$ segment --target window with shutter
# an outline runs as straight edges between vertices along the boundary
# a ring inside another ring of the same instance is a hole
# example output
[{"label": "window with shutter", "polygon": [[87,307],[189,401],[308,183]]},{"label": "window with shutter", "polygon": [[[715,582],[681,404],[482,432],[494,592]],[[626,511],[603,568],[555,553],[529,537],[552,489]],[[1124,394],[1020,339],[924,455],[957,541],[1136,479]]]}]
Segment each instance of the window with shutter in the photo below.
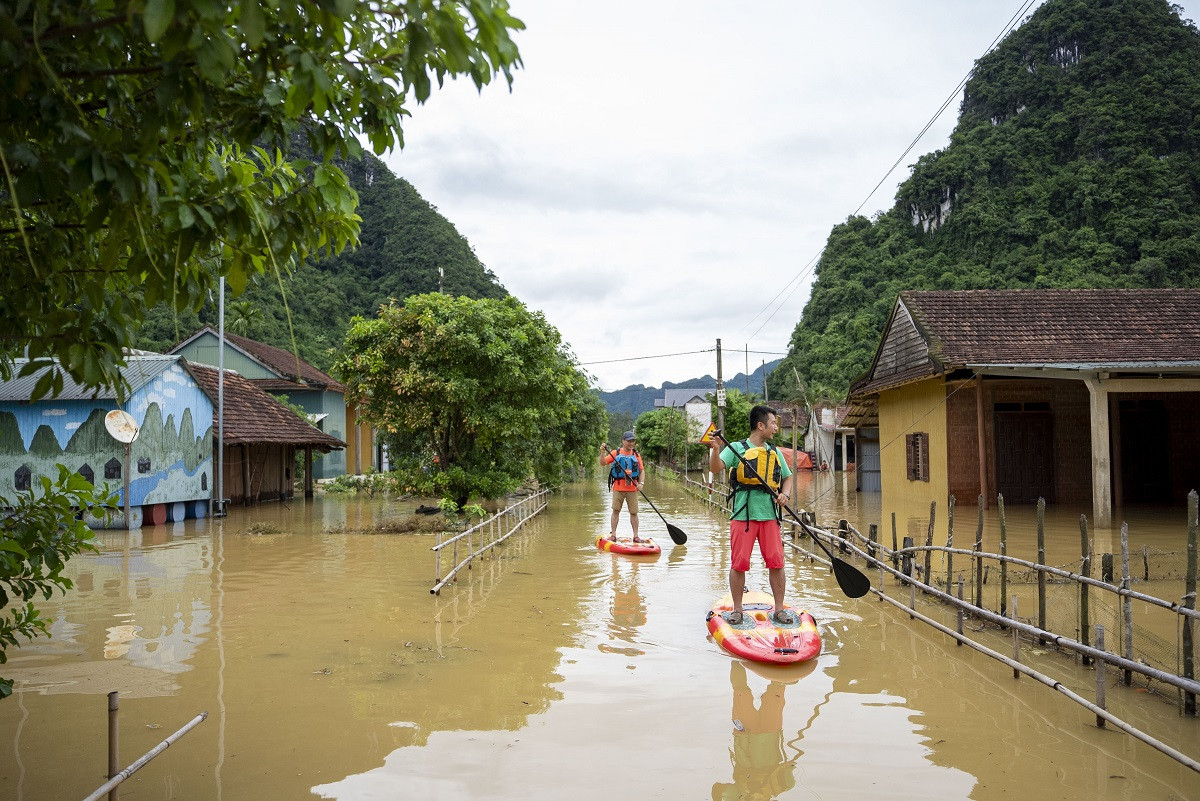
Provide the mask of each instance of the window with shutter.
[{"label": "window with shutter", "polygon": [[929,433],[919,432],[906,435],[905,439],[906,445],[906,471],[907,479],[911,481],[929,481]]}]

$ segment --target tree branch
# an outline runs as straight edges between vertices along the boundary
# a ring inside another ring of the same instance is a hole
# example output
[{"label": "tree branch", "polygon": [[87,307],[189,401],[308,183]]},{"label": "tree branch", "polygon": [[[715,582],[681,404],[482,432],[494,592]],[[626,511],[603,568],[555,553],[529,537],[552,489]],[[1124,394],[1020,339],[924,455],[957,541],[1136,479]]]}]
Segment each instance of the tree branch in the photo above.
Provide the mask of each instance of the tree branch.
[{"label": "tree branch", "polygon": [[82,24],[48,29],[39,36],[33,37],[39,41],[46,41],[90,32],[122,24],[129,20],[129,14],[113,17]]}]

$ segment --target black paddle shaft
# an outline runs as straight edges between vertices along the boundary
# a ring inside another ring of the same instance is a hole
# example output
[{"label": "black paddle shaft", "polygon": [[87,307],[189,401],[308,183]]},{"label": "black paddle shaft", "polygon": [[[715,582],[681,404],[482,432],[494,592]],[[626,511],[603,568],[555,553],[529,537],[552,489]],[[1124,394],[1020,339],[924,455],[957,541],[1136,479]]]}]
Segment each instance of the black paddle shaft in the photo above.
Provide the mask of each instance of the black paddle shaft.
[{"label": "black paddle shaft", "polygon": [[[638,491],[664,523],[673,542],[677,544],[685,544],[687,540],[687,534],[681,529],[669,523],[662,514],[639,487]],[[613,459],[615,464],[616,453],[604,443],[602,446],[605,450]]]},{"label": "black paddle shaft", "polygon": [[787,511],[831,560],[831,567],[842,591],[850,598],[858,598],[870,591],[870,581],[861,571],[835,556],[820,539],[789,506],[781,502],[777,491],[769,486],[757,472],[753,464],[733,448],[718,430],[714,432],[713,437],[726,445],[737,457],[751,475],[758,480],[763,488],[771,494],[777,504]]}]

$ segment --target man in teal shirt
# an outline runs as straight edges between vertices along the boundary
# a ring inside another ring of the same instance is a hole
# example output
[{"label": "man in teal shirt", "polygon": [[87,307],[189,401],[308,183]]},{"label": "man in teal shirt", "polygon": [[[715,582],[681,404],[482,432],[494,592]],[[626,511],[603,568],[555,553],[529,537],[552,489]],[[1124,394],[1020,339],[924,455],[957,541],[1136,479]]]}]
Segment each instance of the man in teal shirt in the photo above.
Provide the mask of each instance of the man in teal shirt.
[{"label": "man in teal shirt", "polygon": [[[727,615],[730,624],[739,625],[742,621],[742,600],[753,547],[756,541],[767,568],[774,602],[773,618],[776,623],[787,624],[794,622],[792,614],[784,609],[785,577],[779,508],[771,494],[766,488],[738,485],[732,499],[730,528],[731,558],[729,582],[733,611]],[[732,442],[722,449],[718,438],[712,438],[709,469],[715,474],[738,465],[740,455],[754,448],[774,448],[767,443],[779,430],[777,413],[766,405],[757,405],[750,410],[749,420],[751,432],[746,442]],[[779,498],[784,505],[790,502],[790,495],[781,481],[791,475],[791,470],[783,458],[774,453],[767,464],[778,464]],[[764,475],[770,482],[777,477]]]}]

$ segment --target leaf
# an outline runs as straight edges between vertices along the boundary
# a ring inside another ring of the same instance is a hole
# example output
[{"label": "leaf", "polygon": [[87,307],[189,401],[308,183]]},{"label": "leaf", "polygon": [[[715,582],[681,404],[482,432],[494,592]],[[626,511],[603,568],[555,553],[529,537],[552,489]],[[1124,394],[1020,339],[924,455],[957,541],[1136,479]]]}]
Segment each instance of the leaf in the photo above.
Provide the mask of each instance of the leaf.
[{"label": "leaf", "polygon": [[265,33],[265,23],[260,4],[260,0],[242,0],[240,7],[241,11],[239,26],[246,38],[247,43],[253,48],[257,48],[263,41]]},{"label": "leaf", "polygon": [[143,14],[143,24],[145,35],[150,42],[157,42],[163,35],[173,19],[175,11],[175,0],[147,0]]}]

